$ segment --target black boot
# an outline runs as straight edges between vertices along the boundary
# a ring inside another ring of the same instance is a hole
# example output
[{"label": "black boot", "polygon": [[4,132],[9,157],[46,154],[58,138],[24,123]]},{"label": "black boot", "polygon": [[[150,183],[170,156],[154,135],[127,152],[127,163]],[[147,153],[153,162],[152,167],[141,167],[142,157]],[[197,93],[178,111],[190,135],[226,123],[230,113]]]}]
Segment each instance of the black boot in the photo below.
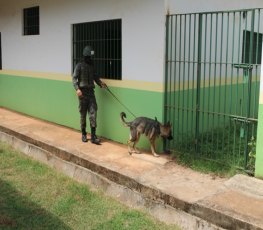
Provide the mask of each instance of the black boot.
[{"label": "black boot", "polygon": [[82,130],[82,142],[87,142],[87,134],[85,130],[83,128]]},{"label": "black boot", "polygon": [[93,127],[91,129],[91,142],[94,144],[100,145],[100,140],[101,139],[97,138],[96,133],[96,129],[97,128]]}]

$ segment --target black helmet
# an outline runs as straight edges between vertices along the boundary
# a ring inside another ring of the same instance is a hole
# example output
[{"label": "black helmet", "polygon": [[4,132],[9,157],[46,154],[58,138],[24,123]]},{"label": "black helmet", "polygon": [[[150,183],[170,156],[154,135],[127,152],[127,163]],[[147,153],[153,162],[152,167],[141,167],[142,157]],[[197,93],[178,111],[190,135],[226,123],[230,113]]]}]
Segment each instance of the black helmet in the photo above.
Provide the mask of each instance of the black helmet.
[{"label": "black helmet", "polygon": [[93,56],[94,55],[94,51],[92,47],[90,46],[86,46],[83,50],[83,55],[84,57],[89,56]]}]

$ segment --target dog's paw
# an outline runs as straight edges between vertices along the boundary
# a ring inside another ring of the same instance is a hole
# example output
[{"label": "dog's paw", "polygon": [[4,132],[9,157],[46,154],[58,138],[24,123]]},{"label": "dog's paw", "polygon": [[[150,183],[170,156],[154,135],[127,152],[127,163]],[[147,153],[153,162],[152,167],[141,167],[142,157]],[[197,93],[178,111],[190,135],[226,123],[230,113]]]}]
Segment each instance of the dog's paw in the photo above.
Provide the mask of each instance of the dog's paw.
[{"label": "dog's paw", "polygon": [[154,153],[152,154],[156,157],[160,157],[160,155],[156,153]]}]

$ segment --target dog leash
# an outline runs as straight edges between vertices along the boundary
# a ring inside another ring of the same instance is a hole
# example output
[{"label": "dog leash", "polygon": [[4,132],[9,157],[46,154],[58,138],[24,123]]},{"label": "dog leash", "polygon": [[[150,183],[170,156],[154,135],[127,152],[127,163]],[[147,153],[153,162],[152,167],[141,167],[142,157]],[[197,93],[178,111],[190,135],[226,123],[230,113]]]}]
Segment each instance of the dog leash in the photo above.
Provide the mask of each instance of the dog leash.
[{"label": "dog leash", "polygon": [[126,109],[132,116],[133,114],[134,119],[135,118],[137,117],[127,108],[128,107],[124,105],[112,92],[108,87],[108,85],[106,88],[111,95]]}]

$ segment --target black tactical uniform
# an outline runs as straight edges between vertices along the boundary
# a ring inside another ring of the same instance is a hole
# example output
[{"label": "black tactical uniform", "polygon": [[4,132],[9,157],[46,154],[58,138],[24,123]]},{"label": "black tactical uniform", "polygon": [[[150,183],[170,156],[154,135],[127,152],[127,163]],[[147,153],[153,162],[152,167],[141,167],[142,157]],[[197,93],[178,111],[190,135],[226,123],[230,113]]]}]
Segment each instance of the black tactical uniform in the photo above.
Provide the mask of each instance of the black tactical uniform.
[{"label": "black tactical uniform", "polygon": [[100,141],[96,135],[96,131],[97,123],[96,125],[97,105],[94,91],[95,87],[94,82],[101,87],[105,87],[107,85],[101,81],[94,71],[94,66],[91,57],[93,55],[92,47],[88,46],[84,48],[83,53],[84,59],[76,65],[73,75],[72,79],[74,87],[76,91],[80,90],[82,95],[78,96],[79,100],[80,124],[82,133],[82,141],[87,143],[86,130],[86,117],[88,112],[91,130],[91,142],[99,145]]}]

